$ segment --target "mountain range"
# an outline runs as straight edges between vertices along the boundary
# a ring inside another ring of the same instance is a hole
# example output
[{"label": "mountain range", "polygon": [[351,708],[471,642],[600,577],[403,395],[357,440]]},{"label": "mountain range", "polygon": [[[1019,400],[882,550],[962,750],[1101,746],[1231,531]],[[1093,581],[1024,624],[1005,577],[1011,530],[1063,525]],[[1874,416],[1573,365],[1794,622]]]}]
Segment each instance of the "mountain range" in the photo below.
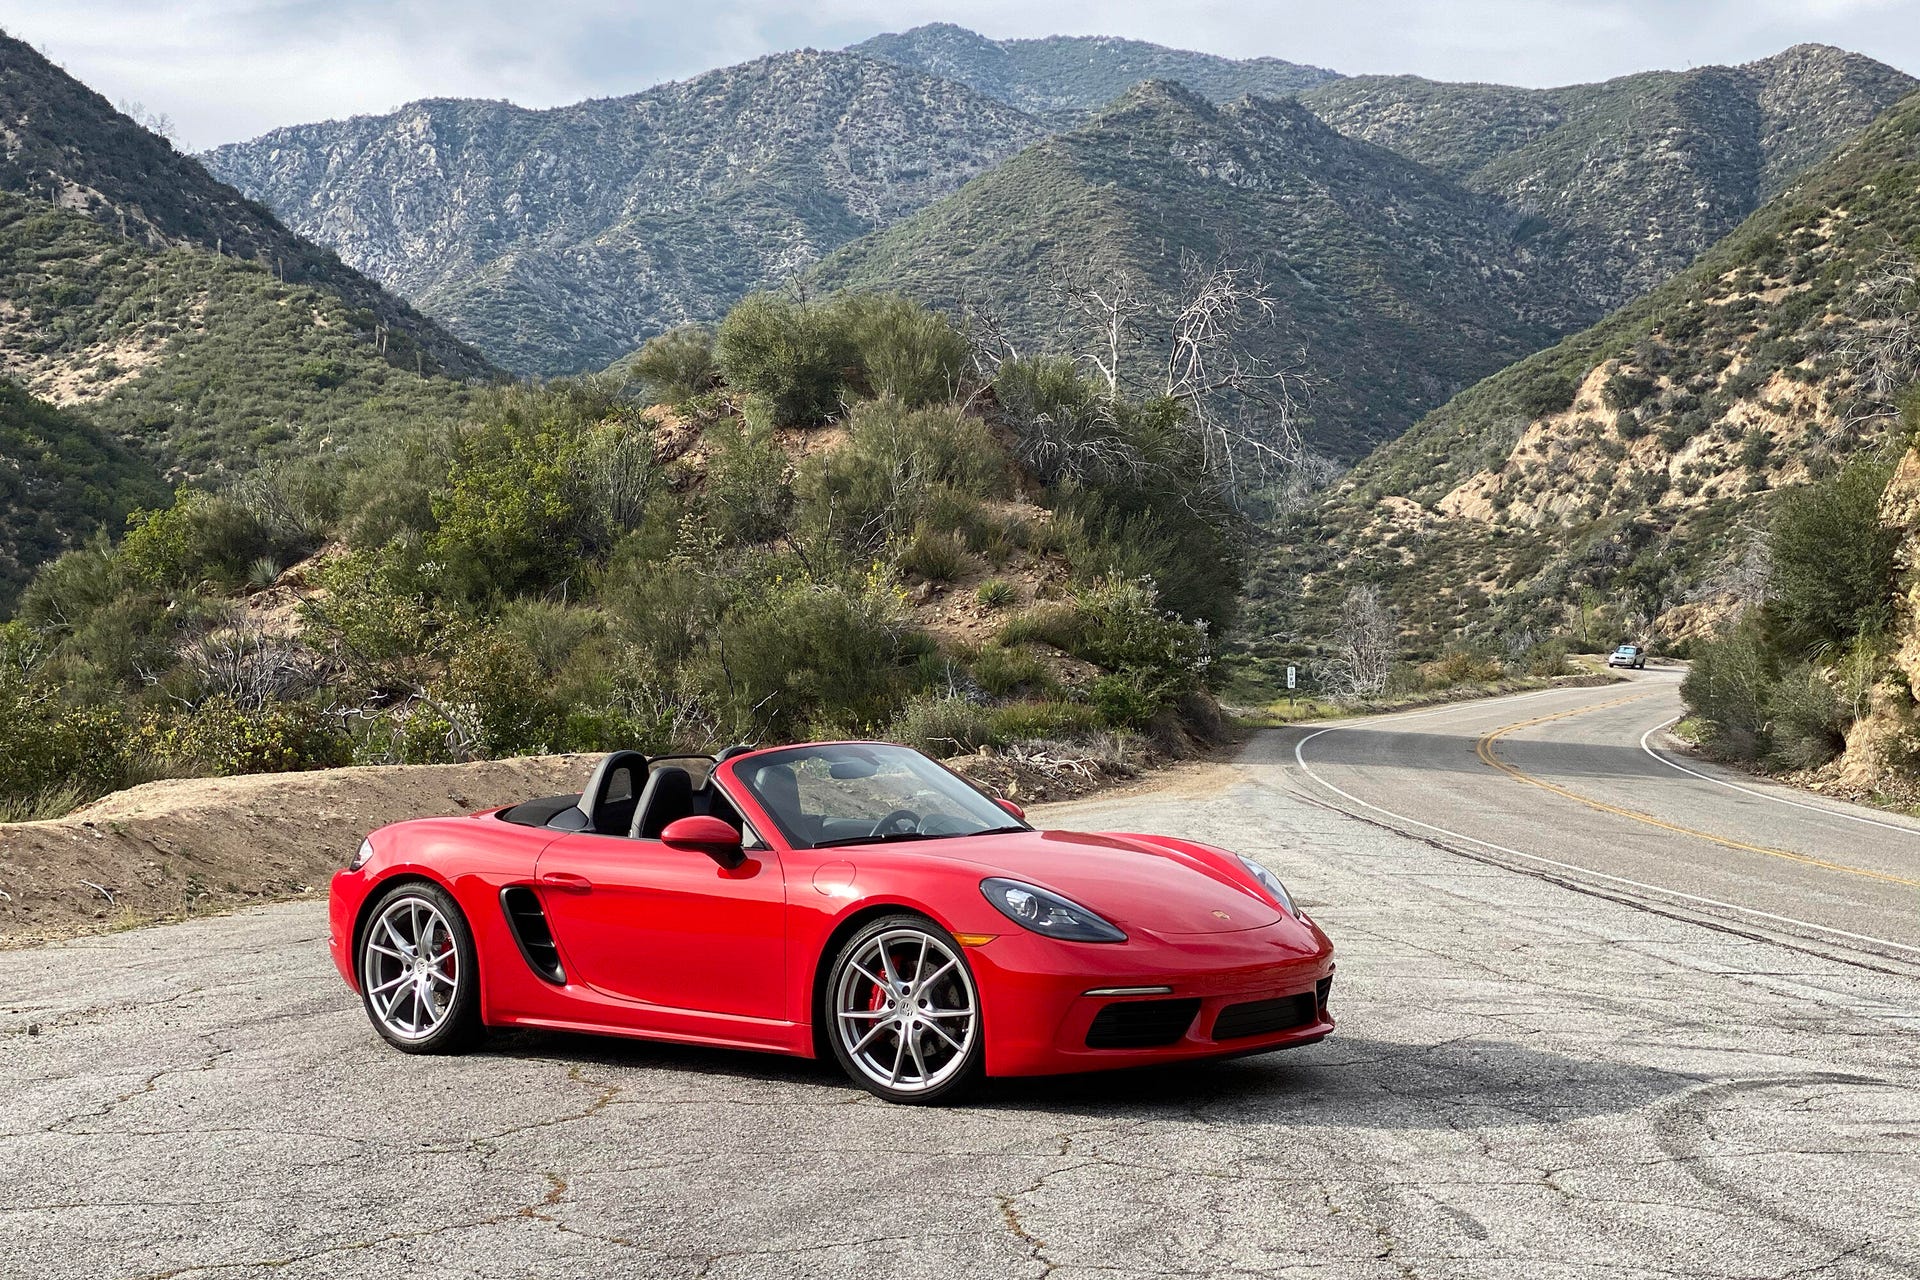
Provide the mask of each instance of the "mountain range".
[{"label": "mountain range", "polygon": [[[1750,65],[1647,74],[1551,91],[1337,74],[1269,58],[1240,61],[1097,37],[998,42],[939,23],[827,53],[784,54],[623,97],[534,113],[500,103],[432,100],[379,116],[288,128],[210,153],[208,166],[517,371],[548,374],[603,367],[670,324],[714,320],[746,291],[790,283],[826,259],[812,286],[887,284],[942,303],[965,296],[1011,318],[1025,343],[1073,344],[1036,280],[1093,251],[1164,296],[1185,255],[1217,256],[1259,268],[1283,305],[1262,350],[1311,374],[1311,432],[1322,449],[1353,459],[1484,374],[1601,316],[1671,276],[1791,179],[1917,85],[1910,77],[1859,55],[1808,45]],[[1141,81],[1181,87],[1118,100]],[[1204,139],[1185,150],[1177,131],[1191,125]]]},{"label": "mountain range", "polygon": [[1832,475],[1861,451],[1886,446],[1895,430],[1892,399],[1920,376],[1920,94],[1900,103],[1834,156],[1809,171],[1671,281],[1592,327],[1479,383],[1373,453],[1302,520],[1312,536],[1283,530],[1252,580],[1252,634],[1276,657],[1331,632],[1331,619],[1352,586],[1371,582],[1399,612],[1412,644],[1423,651],[1462,637],[1490,641],[1579,628],[1588,614],[1621,632],[1677,640],[1704,633],[1752,592],[1737,570],[1764,549],[1765,512],[1781,490]]},{"label": "mountain range", "polygon": [[882,34],[850,47],[848,51],[910,67],[961,84],[1065,128],[1087,115],[1108,105],[1136,84],[1151,80],[1175,81],[1219,106],[1243,96],[1277,97],[1342,79],[1338,73],[1268,57],[1240,60],[1111,37],[1051,37],[1039,39],[993,40],[951,23],[932,23],[901,33]]},{"label": "mountain range", "polygon": [[746,292],[787,279],[836,247],[922,207],[1046,135],[1046,127],[1025,113],[956,82],[856,54],[805,52],[769,57],[630,96],[537,112],[498,102],[436,100],[412,104],[388,115],[284,129],[207,155],[212,171],[270,204],[289,222],[401,292],[517,372],[553,374],[604,366],[665,327],[716,317]]},{"label": "mountain range", "polygon": [[[1815,474],[1864,443],[1830,350],[1865,325],[1843,284],[1905,234],[1861,166],[1899,167],[1910,76],[1841,49],[1805,45],[1761,61],[1546,90],[1340,74],[1270,59],[1237,61],[1101,37],[999,42],[939,24],[833,51],[778,55],[631,95],[538,112],[496,102],[428,100],[379,116],[293,127],[195,159],[180,155],[20,42],[0,37],[0,375],[6,376],[10,580],[173,482],[343,445],[397,423],[459,416],[474,382],[603,367],[669,324],[713,320],[755,288],[890,289],[993,316],[1022,350],[1084,350],[1090,336],[1060,288],[1077,278],[1123,280],[1141,305],[1125,361],[1150,386],[1166,343],[1161,314],[1196,270],[1225,264],[1262,280],[1273,314],[1247,331],[1252,354],[1301,376],[1309,441],[1340,460],[1366,459],[1315,513],[1315,531],[1276,551],[1256,588],[1255,616],[1272,636],[1294,634],[1355,574],[1416,602],[1428,639],[1461,626],[1532,626],[1574,592],[1642,581],[1641,611],[1670,612],[1767,492]],[[34,494],[58,492],[53,522],[29,523]],[[1482,617],[1491,594],[1511,596],[1500,618]]]},{"label": "mountain range", "polygon": [[[1048,140],[887,231],[863,238],[829,259],[811,279],[820,288],[898,289],[948,308],[990,308],[1023,349],[1088,350],[1098,325],[1055,296],[1049,285],[1092,273],[1093,284],[1109,292],[1128,279],[1147,316],[1168,316],[1193,264],[1230,263],[1263,279],[1275,306],[1272,322],[1249,325],[1244,340],[1267,365],[1310,376],[1306,434],[1323,451],[1351,458],[1401,430],[1452,392],[1597,317],[1597,307],[1563,284],[1557,262],[1543,258],[1528,220],[1416,162],[1333,131],[1297,101],[1249,98],[1219,108],[1178,84],[1156,81],[1141,85],[1082,127]],[[1165,327],[1143,333],[1132,356],[1138,383],[1151,384],[1167,347]]]}]

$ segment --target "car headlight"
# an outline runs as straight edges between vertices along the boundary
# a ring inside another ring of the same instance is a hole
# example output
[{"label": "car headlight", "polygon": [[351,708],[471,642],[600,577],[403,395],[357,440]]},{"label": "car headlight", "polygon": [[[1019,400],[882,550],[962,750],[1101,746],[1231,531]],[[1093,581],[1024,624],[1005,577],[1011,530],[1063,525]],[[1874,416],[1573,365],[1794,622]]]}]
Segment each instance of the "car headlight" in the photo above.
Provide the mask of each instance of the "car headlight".
[{"label": "car headlight", "polygon": [[1289,892],[1277,876],[1263,865],[1243,855],[1235,855],[1252,877],[1258,883],[1291,915],[1298,916],[1299,912]]},{"label": "car headlight", "polygon": [[1124,942],[1127,936],[1115,926],[1068,899],[1039,887],[1009,879],[991,878],[982,882],[981,891],[993,906],[1026,929],[1055,939],[1099,943]]},{"label": "car headlight", "polygon": [[347,866],[347,871],[358,871],[370,859],[373,853],[373,848],[369,839],[363,840],[356,853]]}]

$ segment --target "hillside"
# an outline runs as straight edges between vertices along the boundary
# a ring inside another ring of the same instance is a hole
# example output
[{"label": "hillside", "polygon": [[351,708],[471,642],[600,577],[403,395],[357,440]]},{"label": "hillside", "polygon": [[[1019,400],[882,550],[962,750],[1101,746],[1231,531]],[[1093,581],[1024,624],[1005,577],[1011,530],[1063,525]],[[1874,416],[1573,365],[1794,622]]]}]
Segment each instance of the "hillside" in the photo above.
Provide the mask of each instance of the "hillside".
[{"label": "hillside", "polygon": [[1437,83],[1413,77],[1355,77],[1307,89],[1300,100],[1334,128],[1416,159],[1544,223],[1582,291],[1610,306],[1620,306],[1683,268],[1809,166],[1825,158],[1920,83],[1885,64],[1831,47],[1804,45],[1744,66],[1646,73],[1597,84],[1542,90]]},{"label": "hillside", "polygon": [[439,100],[414,103],[391,114],[289,128],[209,154],[212,171],[270,205],[292,225],[398,291],[517,372],[551,374],[603,367],[661,329],[690,320],[713,321],[747,291],[786,279],[851,239],[913,212],[1045,134],[1039,121],[956,83],[867,57],[810,51],[770,57],[632,95],[537,112],[498,102]]},{"label": "hillside", "polygon": [[885,33],[852,46],[848,51],[887,60],[961,83],[1036,116],[1067,126],[1103,107],[1141,81],[1175,80],[1219,105],[1246,95],[1273,97],[1339,79],[1338,73],[1270,58],[1238,60],[1112,37],[1055,37],[995,41],[950,23],[933,23],[901,33]]},{"label": "hillside", "polygon": [[83,408],[89,421],[142,449],[160,465],[199,474],[421,415],[444,415],[457,405],[461,381],[492,372],[478,355],[326,252],[288,232],[268,214],[16,40],[0,37],[0,364],[0,374],[53,405]]},{"label": "hillside", "polygon": [[1303,527],[1287,531],[1254,579],[1253,643],[1269,653],[1300,651],[1295,637],[1327,637],[1340,601],[1354,584],[1374,582],[1397,608],[1416,650],[1464,637],[1490,643],[1562,626],[1609,644],[1624,634],[1676,640],[1696,635],[1742,591],[1737,569],[1776,492],[1829,475],[1892,431],[1890,397],[1920,374],[1914,258],[1920,257],[1920,94],[1900,103],[1851,144],[1774,199],[1674,280],[1595,326],[1474,386],[1360,464]]},{"label": "hillside", "polygon": [[100,530],[116,534],[130,509],[165,505],[170,495],[152,465],[81,418],[38,401],[11,383],[0,379],[0,619],[10,614],[19,592],[39,566]]},{"label": "hillside", "polygon": [[[1393,436],[1453,392],[1595,316],[1532,245],[1527,225],[1502,206],[1392,152],[1339,135],[1295,102],[1251,99],[1219,108],[1179,85],[1156,82],[1138,88],[1080,129],[1045,141],[897,226],[850,246],[823,264],[813,279],[825,288],[896,288],[944,307],[965,302],[997,311],[1024,344],[1082,346],[1091,335],[1078,332],[1045,283],[1070,278],[1094,258],[1101,273],[1135,273],[1160,314],[1179,285],[1184,257],[1257,269],[1277,302],[1277,322],[1251,335],[1262,357],[1312,376],[1309,436],[1320,448],[1350,458]],[[1137,367],[1150,370],[1157,358],[1151,332]]]},{"label": "hillside", "polygon": [[[563,751],[714,749],[736,742],[885,734],[944,755],[1029,747],[1087,777],[1138,758],[1148,741],[1175,751],[1219,727],[1204,685],[1212,634],[1233,615],[1240,583],[1242,530],[1190,425],[1045,367],[1010,365],[984,386],[951,322],[895,296],[797,302],[760,294],[737,305],[714,335],[652,342],[632,363],[641,385],[600,377],[478,389],[458,424],[425,420],[353,449],[313,451],[216,488],[184,489],[171,507],[139,517],[113,545],[98,539],[41,567],[0,641],[0,822],[64,814],[83,801],[148,779],[376,764],[449,762]],[[1059,422],[1098,399],[1108,451],[1044,475],[1031,460],[1059,456]],[[1024,387],[1026,413],[1003,408]]]},{"label": "hillside", "polygon": [[0,189],[51,203],[95,221],[129,243],[152,251],[187,246],[253,263],[278,281],[335,296],[347,311],[365,311],[386,334],[385,354],[396,365],[461,378],[490,375],[487,364],[435,325],[324,250],[287,230],[264,208],[210,175],[197,160],[177,153],[167,141],[136,124],[25,43],[0,33]]}]

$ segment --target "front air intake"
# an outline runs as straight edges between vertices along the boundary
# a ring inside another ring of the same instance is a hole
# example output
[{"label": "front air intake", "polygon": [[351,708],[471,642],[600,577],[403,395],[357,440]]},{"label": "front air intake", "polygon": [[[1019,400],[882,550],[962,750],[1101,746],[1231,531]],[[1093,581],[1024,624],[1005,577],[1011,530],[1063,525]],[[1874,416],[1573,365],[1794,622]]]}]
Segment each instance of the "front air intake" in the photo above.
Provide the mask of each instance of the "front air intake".
[{"label": "front air intake", "polygon": [[1212,1038],[1217,1041],[1270,1034],[1312,1024],[1318,1018],[1318,1001],[1316,992],[1311,990],[1292,996],[1230,1005],[1221,1011],[1215,1021]]},{"label": "front air intake", "polygon": [[1087,1047],[1097,1049],[1133,1049],[1161,1047],[1178,1041],[1192,1024],[1201,1004],[1200,999],[1167,999],[1163,1000],[1140,1000],[1111,1003],[1099,1010],[1090,1027],[1085,1042]]}]

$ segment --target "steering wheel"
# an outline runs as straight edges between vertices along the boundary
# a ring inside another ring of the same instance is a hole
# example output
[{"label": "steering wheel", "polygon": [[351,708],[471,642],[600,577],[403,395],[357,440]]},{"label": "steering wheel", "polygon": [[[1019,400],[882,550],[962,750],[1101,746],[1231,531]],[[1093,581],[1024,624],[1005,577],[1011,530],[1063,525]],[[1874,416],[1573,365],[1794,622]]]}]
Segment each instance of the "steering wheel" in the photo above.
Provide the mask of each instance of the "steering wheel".
[{"label": "steering wheel", "polygon": [[921,821],[920,815],[908,809],[896,809],[883,817],[876,822],[870,834],[876,836],[896,832],[903,834],[907,832],[917,830]]}]

